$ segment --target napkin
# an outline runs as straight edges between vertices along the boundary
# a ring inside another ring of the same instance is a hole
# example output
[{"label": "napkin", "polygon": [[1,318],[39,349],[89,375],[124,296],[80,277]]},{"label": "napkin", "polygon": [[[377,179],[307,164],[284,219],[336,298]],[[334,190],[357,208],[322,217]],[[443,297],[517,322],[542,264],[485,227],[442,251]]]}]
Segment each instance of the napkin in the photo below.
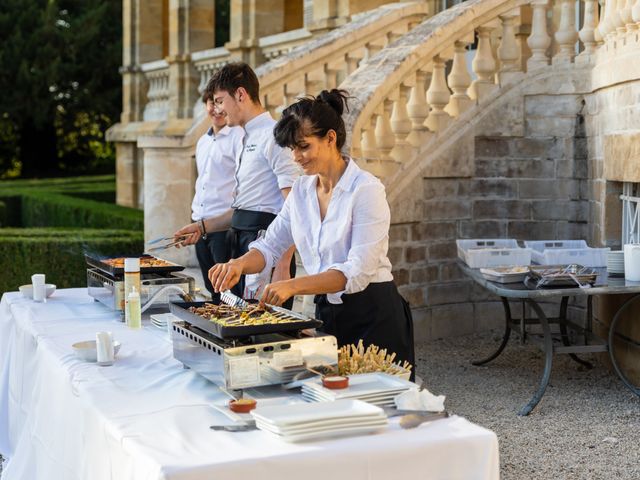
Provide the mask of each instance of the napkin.
[{"label": "napkin", "polygon": [[434,395],[426,389],[422,390],[415,389],[411,389],[396,396],[394,399],[396,406],[399,410],[410,410],[421,411],[440,412],[444,411],[444,402],[446,397],[443,395],[436,396]]}]

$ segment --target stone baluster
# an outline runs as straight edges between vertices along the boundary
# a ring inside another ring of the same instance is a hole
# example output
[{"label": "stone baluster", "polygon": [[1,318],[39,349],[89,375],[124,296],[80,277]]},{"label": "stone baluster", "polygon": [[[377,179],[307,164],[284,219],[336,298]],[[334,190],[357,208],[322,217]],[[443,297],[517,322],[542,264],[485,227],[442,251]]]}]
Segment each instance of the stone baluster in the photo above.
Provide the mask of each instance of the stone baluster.
[{"label": "stone baluster", "polygon": [[610,13],[611,23],[611,30],[609,34],[611,39],[614,39],[620,33],[624,32],[624,24],[621,17],[620,12],[624,6],[625,0],[611,0],[612,6]]},{"label": "stone baluster", "polygon": [[439,56],[433,57],[433,69],[431,81],[427,94],[427,101],[432,108],[426,122],[427,127],[432,131],[437,132],[445,128],[450,118],[448,113],[443,110],[449,102],[451,94],[448,88],[445,77],[445,61]]},{"label": "stone baluster", "polygon": [[527,70],[529,71],[548,66],[549,62],[547,55],[547,51],[551,42],[551,39],[548,33],[547,26],[547,12],[548,0],[534,0],[531,4],[533,11],[531,33],[527,41],[527,43],[532,52],[532,56],[527,60]]},{"label": "stone baluster", "polygon": [[520,57],[520,49],[518,45],[515,33],[515,22],[519,15],[518,11],[512,11],[507,14],[499,16],[502,26],[502,37],[497,52],[498,59],[500,60],[500,67],[497,77],[500,84],[521,76],[519,59]]},{"label": "stone baluster", "polygon": [[364,63],[365,62],[367,61],[381,50],[382,50],[383,46],[377,43],[371,42],[369,42],[365,44],[365,55],[363,59]]},{"label": "stone baluster", "polygon": [[472,68],[477,77],[472,83],[469,89],[469,96],[472,100],[481,101],[483,97],[490,93],[496,86],[494,82],[494,76],[496,68],[496,62],[492,51],[490,38],[491,32],[494,28],[493,26],[482,26],[477,29],[478,41],[478,45],[475,56],[472,62]]},{"label": "stone baluster", "polygon": [[638,24],[640,24],[640,0],[636,0],[632,8],[632,19],[634,23],[635,21],[636,27],[637,28],[638,28]]},{"label": "stone baluster", "polygon": [[325,89],[330,90],[336,88],[338,84],[338,77],[339,69],[332,68],[328,63],[324,64],[325,82]]},{"label": "stone baluster", "polygon": [[323,82],[316,78],[312,72],[308,72],[304,74],[304,90],[303,94],[308,95],[317,95],[319,92],[323,83]]},{"label": "stone baluster", "polygon": [[558,52],[553,58],[553,63],[558,64],[571,63],[575,55],[575,44],[578,38],[575,26],[575,0],[561,0],[561,15],[559,27],[555,34],[555,39],[559,46]]},{"label": "stone baluster", "polygon": [[602,12],[599,24],[598,25],[598,33],[601,38],[602,43],[606,40],[611,27],[610,26],[610,16],[611,4],[615,2],[615,0],[602,0]]},{"label": "stone baluster", "polygon": [[451,71],[447,79],[448,86],[453,93],[445,110],[451,117],[456,117],[463,113],[471,106],[472,102],[467,92],[471,84],[471,77],[467,69],[466,60],[466,48],[467,42],[457,40],[454,44],[454,53]]},{"label": "stone baluster", "polygon": [[576,61],[585,62],[589,62],[595,52],[597,42],[595,34],[598,23],[598,5],[597,0],[583,0],[585,4],[583,28],[579,31],[579,37],[584,46],[584,50],[576,59]]},{"label": "stone baluster", "polygon": [[410,88],[402,83],[398,89],[397,99],[393,103],[392,115],[390,121],[392,130],[395,136],[395,144],[391,156],[398,162],[407,161],[412,149],[410,144],[407,140],[408,135],[411,133],[412,123],[408,115],[407,108],[407,100]]},{"label": "stone baluster", "polygon": [[396,40],[400,38],[404,35],[404,32],[401,32],[391,31],[386,34],[387,38],[387,45],[392,43]]},{"label": "stone baluster", "polygon": [[358,56],[354,56],[354,52],[350,52],[345,54],[345,56],[346,72],[347,76],[354,72],[358,67],[361,57]]},{"label": "stone baluster", "polygon": [[624,6],[621,11],[620,14],[622,22],[624,25],[624,31],[630,31],[636,28],[634,23],[633,25],[632,11],[634,0],[626,0]]},{"label": "stone baluster", "polygon": [[363,122],[361,144],[361,150],[363,158],[367,160],[372,160],[376,159],[378,154],[375,134],[376,120],[377,115],[372,115],[368,121]]},{"label": "stone baluster", "polygon": [[597,46],[603,43],[604,38],[601,32],[601,29],[604,11],[604,0],[597,0],[595,7],[596,11],[599,15],[599,17],[595,28],[594,29],[594,39]]},{"label": "stone baluster", "polygon": [[426,82],[431,80],[431,73],[420,70],[415,73],[415,80],[412,88],[407,106],[407,111],[412,124],[411,132],[406,140],[414,147],[418,147],[424,143],[428,134],[428,130],[425,124],[425,121],[429,113],[429,106],[426,101]]},{"label": "stone baluster", "polygon": [[380,160],[383,161],[391,161],[392,159],[390,153],[395,144],[395,137],[391,128],[389,113],[392,107],[392,100],[386,99],[380,106],[376,120],[375,133],[375,138]]}]

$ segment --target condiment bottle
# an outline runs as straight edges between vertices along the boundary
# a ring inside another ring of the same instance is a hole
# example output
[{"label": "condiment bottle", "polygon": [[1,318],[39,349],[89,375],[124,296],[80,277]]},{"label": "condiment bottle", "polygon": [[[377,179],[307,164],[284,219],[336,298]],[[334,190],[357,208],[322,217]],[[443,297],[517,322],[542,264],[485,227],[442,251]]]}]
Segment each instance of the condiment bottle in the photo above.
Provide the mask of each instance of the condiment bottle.
[{"label": "condiment bottle", "polygon": [[125,258],[124,271],[125,269],[124,282],[124,290],[123,294],[124,306],[123,304],[125,315],[125,321],[129,326],[128,312],[129,310],[127,304],[129,295],[134,287],[138,293],[138,298],[139,300],[140,286],[140,262],[139,258]]},{"label": "condiment bottle", "polygon": [[127,324],[130,328],[137,329],[141,328],[141,311],[140,296],[138,292],[134,286],[131,292],[127,298],[127,310],[126,314],[127,320]]}]

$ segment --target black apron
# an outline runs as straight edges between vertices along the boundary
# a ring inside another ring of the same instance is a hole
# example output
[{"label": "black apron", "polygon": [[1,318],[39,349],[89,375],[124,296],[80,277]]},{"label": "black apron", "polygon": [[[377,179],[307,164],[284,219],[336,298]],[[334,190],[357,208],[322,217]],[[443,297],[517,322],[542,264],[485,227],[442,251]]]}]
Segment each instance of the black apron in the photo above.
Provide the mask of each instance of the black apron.
[{"label": "black apron", "polygon": [[388,353],[396,352],[396,362],[407,361],[413,365],[411,380],[415,375],[415,361],[413,327],[412,315],[408,304],[399,293],[393,281],[388,282],[372,283],[364,290],[358,293],[341,295],[342,304],[332,304],[328,302],[326,295],[316,295],[314,299],[316,306],[316,317],[324,322],[322,331],[335,336],[340,346],[358,343],[362,338],[365,348],[371,344],[387,349]]},{"label": "black apron", "polygon": [[[249,244],[256,240],[260,231],[266,230],[276,217],[274,214],[263,212],[236,209],[233,213],[231,221],[231,227],[227,233],[227,242],[230,258],[238,258],[248,252],[249,248]],[[243,274],[238,284],[231,289],[233,293],[242,298],[244,294],[245,286],[245,277]],[[291,278],[295,277],[296,269],[294,256],[291,261],[290,272]],[[291,309],[293,305],[293,297],[282,305],[285,308]]]}]

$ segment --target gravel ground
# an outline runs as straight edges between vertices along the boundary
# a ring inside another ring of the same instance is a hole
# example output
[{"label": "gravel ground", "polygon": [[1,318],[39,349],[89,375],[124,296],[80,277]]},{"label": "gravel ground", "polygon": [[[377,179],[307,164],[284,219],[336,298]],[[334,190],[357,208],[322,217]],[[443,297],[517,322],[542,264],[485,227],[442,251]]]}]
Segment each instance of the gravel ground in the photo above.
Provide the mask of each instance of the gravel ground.
[{"label": "gravel ground", "polygon": [[564,355],[554,357],[551,379],[542,400],[528,417],[520,417],[515,414],[522,405],[528,402],[538,385],[543,366],[543,353],[535,346],[519,344],[518,336],[514,334],[502,355],[486,366],[476,367],[469,362],[486,357],[497,348],[501,335],[496,332],[434,341],[417,346],[418,371],[432,393],[447,395],[446,406],[448,410],[494,431],[499,439],[501,474],[502,480],[521,479],[597,479],[636,480],[640,478],[640,400],[594,355],[583,355],[584,359],[597,363],[594,369],[587,370]]},{"label": "gravel ground", "polygon": [[[543,356],[539,349],[529,345],[521,346],[515,334],[503,354],[487,366],[475,367],[470,364],[472,360],[484,357],[498,345],[500,336],[497,332],[434,341],[417,346],[418,374],[425,379],[428,387],[433,393],[447,395],[446,406],[448,410],[494,431],[499,439],[502,480],[538,479],[569,480],[583,479],[594,480],[600,479],[635,480],[640,479],[640,399],[633,394],[594,356],[582,356],[596,364],[594,369],[588,370],[564,356],[555,357],[551,380],[542,400],[528,417],[520,417],[515,414],[530,398],[538,384],[542,370]],[[2,471],[2,457],[0,457],[0,475]]]}]

